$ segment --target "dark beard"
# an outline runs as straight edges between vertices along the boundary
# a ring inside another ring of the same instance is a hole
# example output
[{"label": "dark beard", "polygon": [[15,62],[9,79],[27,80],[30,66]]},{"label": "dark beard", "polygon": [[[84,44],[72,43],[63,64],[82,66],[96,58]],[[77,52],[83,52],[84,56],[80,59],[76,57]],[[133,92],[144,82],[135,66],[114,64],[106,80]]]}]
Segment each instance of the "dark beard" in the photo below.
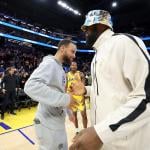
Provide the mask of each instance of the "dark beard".
[{"label": "dark beard", "polygon": [[69,65],[71,65],[71,61],[68,56],[65,55],[63,59],[64,60],[64,64]]},{"label": "dark beard", "polygon": [[89,48],[93,48],[92,47],[96,41],[100,34],[98,32],[96,27],[95,27],[92,33],[86,37],[86,44]]}]

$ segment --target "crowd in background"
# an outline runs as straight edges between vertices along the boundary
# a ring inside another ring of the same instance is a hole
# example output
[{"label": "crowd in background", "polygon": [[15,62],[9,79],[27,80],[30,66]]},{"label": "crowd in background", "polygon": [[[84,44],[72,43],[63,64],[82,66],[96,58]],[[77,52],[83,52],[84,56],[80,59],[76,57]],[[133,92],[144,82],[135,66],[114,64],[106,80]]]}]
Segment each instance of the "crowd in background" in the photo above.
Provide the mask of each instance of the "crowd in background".
[{"label": "crowd in background", "polygon": [[[0,47],[0,81],[1,87],[0,85],[1,91],[1,97],[0,104],[2,116],[1,118],[4,119],[4,114],[7,110],[13,114],[15,114],[14,110],[12,110],[8,107],[7,109],[7,104],[9,107],[9,103],[11,104],[13,100],[14,109],[15,109],[15,107],[16,97],[19,91],[23,92],[24,85],[30,75],[39,64],[42,60],[42,59],[45,55],[46,54],[42,51],[34,47],[21,46],[17,44],[9,42],[5,42],[5,44],[4,45]],[[85,57],[85,54],[79,55],[81,54],[77,54],[76,60],[78,64],[78,70],[82,71],[84,74],[86,78],[86,84],[90,84],[91,80],[90,79],[90,65],[92,57],[93,56],[88,57]],[[12,84],[12,83],[16,82],[14,86],[10,88],[13,88],[12,91],[16,90],[14,91],[16,92],[7,96],[7,92],[5,93],[4,89],[6,88],[6,84]],[[10,72],[11,68],[13,70],[13,74],[14,78],[13,79],[9,77]],[[64,69],[67,73],[69,70],[69,66],[64,65]],[[4,79],[9,81],[5,81],[5,83],[4,84]],[[8,99],[13,99],[11,100]]]}]

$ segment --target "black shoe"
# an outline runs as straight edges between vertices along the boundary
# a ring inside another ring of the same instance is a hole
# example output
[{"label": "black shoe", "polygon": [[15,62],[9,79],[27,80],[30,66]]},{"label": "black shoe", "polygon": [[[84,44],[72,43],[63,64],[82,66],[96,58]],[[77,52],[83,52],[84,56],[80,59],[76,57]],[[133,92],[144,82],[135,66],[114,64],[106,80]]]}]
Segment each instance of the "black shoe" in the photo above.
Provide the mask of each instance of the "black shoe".
[{"label": "black shoe", "polygon": [[15,115],[17,114],[14,112],[10,112],[10,114]]},{"label": "black shoe", "polygon": [[76,135],[80,134],[78,133],[80,132],[76,132]]},{"label": "black shoe", "polygon": [[4,114],[1,114],[1,119],[4,120]]}]

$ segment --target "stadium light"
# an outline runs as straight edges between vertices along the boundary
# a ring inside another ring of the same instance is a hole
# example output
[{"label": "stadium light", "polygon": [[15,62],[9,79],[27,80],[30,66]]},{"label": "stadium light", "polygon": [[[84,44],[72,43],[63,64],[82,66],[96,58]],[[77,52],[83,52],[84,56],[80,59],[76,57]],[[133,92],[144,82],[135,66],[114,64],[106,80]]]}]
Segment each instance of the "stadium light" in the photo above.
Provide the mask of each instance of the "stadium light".
[{"label": "stadium light", "polygon": [[57,4],[66,9],[72,12],[76,15],[79,15],[80,17],[81,13],[77,10],[76,10],[71,7],[66,3],[60,0],[56,2],[58,3]]},{"label": "stadium light", "polygon": [[118,3],[116,2],[112,2],[112,7],[114,8],[118,6]]}]

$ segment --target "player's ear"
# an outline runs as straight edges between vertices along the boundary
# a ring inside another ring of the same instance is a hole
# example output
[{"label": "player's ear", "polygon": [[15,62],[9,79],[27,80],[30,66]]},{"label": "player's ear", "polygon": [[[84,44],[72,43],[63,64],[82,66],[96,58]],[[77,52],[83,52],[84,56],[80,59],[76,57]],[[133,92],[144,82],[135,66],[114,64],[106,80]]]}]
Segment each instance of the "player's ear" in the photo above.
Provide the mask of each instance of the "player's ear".
[{"label": "player's ear", "polygon": [[64,53],[65,49],[65,46],[63,45],[62,45],[60,50],[62,50],[60,51]]}]

